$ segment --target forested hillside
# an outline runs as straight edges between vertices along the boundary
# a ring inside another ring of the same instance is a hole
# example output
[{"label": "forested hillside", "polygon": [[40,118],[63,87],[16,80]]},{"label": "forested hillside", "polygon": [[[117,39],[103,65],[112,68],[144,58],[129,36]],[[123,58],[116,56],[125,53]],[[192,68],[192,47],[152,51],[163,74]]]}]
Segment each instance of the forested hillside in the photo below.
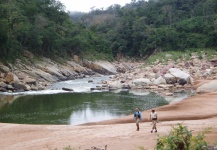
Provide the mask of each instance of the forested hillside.
[{"label": "forested hillside", "polygon": [[77,18],[73,15],[71,16],[74,21],[77,21],[94,32],[104,36],[104,38],[110,42],[110,46],[113,56],[122,55],[139,56],[144,57],[151,54],[156,51],[165,51],[174,50],[183,51],[187,49],[208,48],[216,49],[217,45],[217,0],[151,0],[147,1],[139,0],[132,0],[132,2],[123,7],[119,5],[114,5],[105,10],[99,9],[92,10],[89,14],[83,15],[83,17]]},{"label": "forested hillside", "polygon": [[217,46],[217,0],[151,0],[147,1],[139,0],[135,0],[123,7],[119,5],[113,5],[106,9],[94,9],[89,13],[70,14],[65,11],[64,5],[57,0],[0,0],[0,59],[12,60],[22,55],[23,51],[27,50],[38,56],[43,56],[52,58],[59,57],[66,57],[75,54],[82,56],[98,55],[113,58],[111,57],[123,56],[144,57],[151,54],[156,51],[161,51],[176,50],[182,51],[191,48],[210,48],[215,49]]},{"label": "forested hillside", "polygon": [[57,56],[63,57],[70,56],[73,54],[77,54],[81,55],[88,50],[89,53],[96,52],[105,51],[108,46],[103,40],[100,36],[96,35],[91,31],[83,26],[72,22],[69,16],[65,11],[64,6],[59,1],[53,0],[0,0],[0,59],[9,60],[13,60],[18,57],[21,56],[24,50],[27,50],[31,52],[36,55],[54,58]]}]

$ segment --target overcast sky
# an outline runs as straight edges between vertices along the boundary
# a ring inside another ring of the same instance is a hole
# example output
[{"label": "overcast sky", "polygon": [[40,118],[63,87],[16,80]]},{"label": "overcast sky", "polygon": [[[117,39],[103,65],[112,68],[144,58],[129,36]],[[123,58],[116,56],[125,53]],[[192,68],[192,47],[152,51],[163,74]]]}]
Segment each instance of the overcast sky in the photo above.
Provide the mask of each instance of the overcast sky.
[{"label": "overcast sky", "polygon": [[106,9],[108,7],[114,4],[118,4],[122,6],[123,6],[127,3],[129,3],[132,1],[130,0],[59,0],[61,3],[65,5],[66,9],[66,11],[76,11],[89,12],[91,7],[95,6],[95,8],[100,8],[98,9],[102,8]]}]

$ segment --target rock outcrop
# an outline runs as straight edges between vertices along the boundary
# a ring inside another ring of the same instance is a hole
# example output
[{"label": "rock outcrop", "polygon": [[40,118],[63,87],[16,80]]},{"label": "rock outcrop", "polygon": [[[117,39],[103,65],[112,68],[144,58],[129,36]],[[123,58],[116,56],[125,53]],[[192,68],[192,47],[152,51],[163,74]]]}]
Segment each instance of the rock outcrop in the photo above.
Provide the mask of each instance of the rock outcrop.
[{"label": "rock outcrop", "polygon": [[[93,76],[112,75],[109,81],[102,81],[101,84],[105,87],[98,87],[95,89],[106,89],[110,90],[115,89],[147,89],[160,91],[165,90],[180,88],[193,85],[195,80],[200,79],[217,79],[217,74],[216,59],[213,59],[211,62],[204,58],[200,59],[196,54],[192,54],[191,59],[187,61],[182,58],[175,61],[168,59],[167,64],[163,64],[158,60],[148,65],[144,63],[116,62],[96,61],[81,60],[78,56],[74,56],[74,59],[62,63],[58,63],[47,58],[42,58],[37,61],[33,61],[34,55],[25,51],[25,57],[22,61],[18,59],[16,61],[13,65],[8,63],[6,64],[0,63],[0,92],[4,92],[6,91],[11,92],[35,90],[41,90],[46,89],[47,86],[53,83],[60,81],[71,80]],[[213,83],[210,89],[203,87],[198,88],[197,92],[216,91],[214,84]],[[71,89],[63,89],[67,91]],[[172,57],[168,55],[167,57]]]}]

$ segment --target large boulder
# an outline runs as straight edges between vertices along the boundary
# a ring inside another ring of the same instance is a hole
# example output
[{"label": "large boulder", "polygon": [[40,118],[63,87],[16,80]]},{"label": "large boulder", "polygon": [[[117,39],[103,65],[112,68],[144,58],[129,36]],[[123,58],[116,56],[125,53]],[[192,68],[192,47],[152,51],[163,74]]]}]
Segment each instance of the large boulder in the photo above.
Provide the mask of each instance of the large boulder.
[{"label": "large boulder", "polygon": [[2,64],[0,64],[0,72],[7,73],[11,70],[6,66]]},{"label": "large boulder", "polygon": [[159,77],[153,81],[153,84],[157,85],[162,84],[166,84],[166,80],[161,76]]},{"label": "large boulder", "polygon": [[214,80],[197,88],[196,91],[198,93],[204,93],[217,91],[217,80]]},{"label": "large boulder", "polygon": [[84,62],[83,60],[83,66],[96,72],[101,74],[108,75],[116,74],[117,72],[116,73],[116,68],[111,63],[103,61],[99,61],[93,62],[85,60]]},{"label": "large boulder", "polygon": [[27,77],[23,79],[23,82],[27,84],[35,84],[36,86],[36,80],[28,77]]},{"label": "large boulder", "polygon": [[118,80],[116,81],[108,81],[107,83],[110,89],[121,89],[122,87],[122,83]]},{"label": "large boulder", "polygon": [[191,83],[191,78],[190,80],[191,76],[187,73],[186,72],[179,70],[181,69],[175,68],[170,68],[169,71],[171,75],[177,78],[177,80],[182,79],[186,80],[187,83]]},{"label": "large boulder", "polygon": [[44,80],[50,82],[57,82],[59,80],[56,76],[52,76],[52,75],[39,69],[35,69],[30,71],[28,70],[23,70],[23,72],[25,72],[28,76],[37,80],[42,79],[40,80]]},{"label": "large boulder", "polygon": [[17,71],[16,73],[15,71],[16,76],[21,80],[22,80],[27,77],[27,74],[21,71]]},{"label": "large boulder", "polygon": [[58,78],[60,80],[64,80],[67,78],[62,74],[60,72],[60,70],[56,64],[51,65],[49,64],[45,65],[47,66],[43,66],[43,64],[37,64],[37,66],[36,64],[37,68],[53,76]]},{"label": "large boulder", "polygon": [[17,76],[14,74],[10,72],[6,75],[5,79],[7,83],[16,82],[20,83],[18,82],[20,82]]},{"label": "large boulder", "polygon": [[0,87],[0,92],[6,92],[7,91],[6,88]]},{"label": "large boulder", "polygon": [[3,82],[0,82],[0,87],[6,88],[7,86],[8,85]]},{"label": "large boulder", "polygon": [[30,90],[30,86],[20,83],[12,83],[12,85],[16,91],[20,91],[18,92],[25,91],[29,91]]},{"label": "large boulder", "polygon": [[153,83],[149,80],[151,79],[143,78],[138,78],[140,79],[136,79],[132,81],[136,86],[145,86],[150,85]]},{"label": "large boulder", "polygon": [[176,77],[168,73],[164,75],[164,77],[166,81],[167,84],[173,84],[177,83],[177,81]]},{"label": "large boulder", "polygon": [[178,81],[179,85],[183,85],[182,86],[188,83],[187,82],[185,79],[180,78]]}]

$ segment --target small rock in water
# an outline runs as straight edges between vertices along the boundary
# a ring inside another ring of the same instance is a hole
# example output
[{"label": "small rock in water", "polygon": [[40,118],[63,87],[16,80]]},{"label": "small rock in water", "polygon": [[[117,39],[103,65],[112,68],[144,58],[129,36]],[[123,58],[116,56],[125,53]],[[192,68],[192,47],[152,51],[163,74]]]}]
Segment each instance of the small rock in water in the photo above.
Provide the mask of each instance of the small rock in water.
[{"label": "small rock in water", "polygon": [[94,81],[92,80],[88,80],[88,83],[92,83]]},{"label": "small rock in water", "polygon": [[173,96],[173,93],[165,93],[166,96]]},{"label": "small rock in water", "polygon": [[73,91],[75,90],[68,88],[64,88],[63,86],[62,90],[69,91]]}]

